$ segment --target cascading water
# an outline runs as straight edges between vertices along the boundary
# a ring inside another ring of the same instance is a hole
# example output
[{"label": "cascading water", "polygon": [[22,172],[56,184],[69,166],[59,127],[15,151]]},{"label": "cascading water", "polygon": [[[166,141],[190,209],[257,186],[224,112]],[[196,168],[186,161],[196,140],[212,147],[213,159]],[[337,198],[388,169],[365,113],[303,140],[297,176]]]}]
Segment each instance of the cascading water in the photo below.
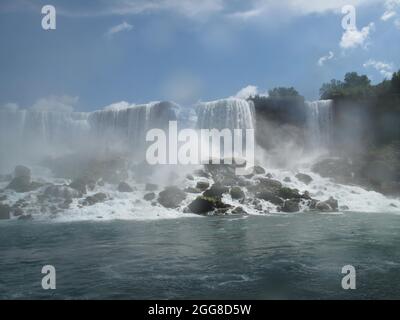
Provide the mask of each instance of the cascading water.
[{"label": "cascading water", "polygon": [[213,128],[221,130],[226,128],[231,129],[254,129],[254,103],[242,99],[230,98],[209,102],[201,103],[197,108],[197,114],[198,118],[197,125],[198,129],[208,129]]},{"label": "cascading water", "polygon": [[332,135],[333,107],[333,100],[319,100],[321,101],[306,102],[306,107],[307,129],[307,139],[308,145],[311,149],[320,150],[324,150],[329,149],[331,143]]}]

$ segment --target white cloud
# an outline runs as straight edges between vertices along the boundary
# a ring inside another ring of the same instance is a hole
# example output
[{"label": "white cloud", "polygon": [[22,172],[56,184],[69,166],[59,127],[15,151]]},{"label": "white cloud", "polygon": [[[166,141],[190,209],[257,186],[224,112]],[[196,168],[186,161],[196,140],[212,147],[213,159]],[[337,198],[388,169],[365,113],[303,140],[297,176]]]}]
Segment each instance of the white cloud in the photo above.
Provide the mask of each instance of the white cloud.
[{"label": "white cloud", "polygon": [[234,98],[245,99],[258,95],[261,96],[268,96],[268,94],[267,92],[263,93],[259,93],[258,87],[253,85],[248,85],[240,90],[233,96]]},{"label": "white cloud", "polygon": [[367,62],[363,64],[364,68],[366,68],[371,67],[375,69],[383,76],[388,79],[392,79],[391,78],[394,72],[394,68],[393,64],[389,63],[387,63],[371,59],[367,61]]},{"label": "white cloud", "polygon": [[386,21],[392,18],[396,15],[396,12],[394,11],[385,11],[383,15],[381,16],[381,20]]},{"label": "white cloud", "polygon": [[400,19],[396,19],[394,23],[397,28],[400,29]]},{"label": "white cloud", "polygon": [[115,111],[128,109],[128,108],[136,106],[134,105],[136,104],[131,104],[125,101],[120,101],[122,102],[117,102],[109,105],[103,108],[103,110],[107,111],[111,111],[111,110]]},{"label": "white cloud", "polygon": [[12,111],[17,111],[19,108],[18,104],[14,103],[7,103],[5,104],[0,106],[0,112],[1,110]]},{"label": "white cloud", "polygon": [[368,26],[364,27],[360,30],[356,29],[352,29],[346,30],[343,34],[340,42],[340,46],[344,49],[349,49],[359,47],[363,47],[365,48],[367,44],[367,41],[371,32],[375,29],[375,27],[374,23],[370,23]]},{"label": "white cloud", "polygon": [[39,99],[35,103],[31,108],[31,109],[35,111],[46,112],[50,111],[55,112],[72,112],[79,99],[78,97],[73,97],[65,95],[63,96],[51,96]]},{"label": "white cloud", "polygon": [[133,29],[133,26],[124,21],[124,22],[118,25],[112,27],[106,32],[106,36],[111,37],[116,34],[125,31],[129,31]]},{"label": "white cloud", "polygon": [[[381,20],[385,21],[389,21],[390,20],[394,17],[398,15],[398,11],[400,7],[400,0],[386,0],[384,5],[385,9],[385,11],[381,17]],[[394,22],[395,26],[398,26],[399,22],[400,24],[400,19],[396,19]]]},{"label": "white cloud", "polygon": [[334,58],[334,54],[331,50],[328,54],[329,55],[323,56],[318,60],[318,64],[319,66],[323,66],[325,63],[325,62]]}]

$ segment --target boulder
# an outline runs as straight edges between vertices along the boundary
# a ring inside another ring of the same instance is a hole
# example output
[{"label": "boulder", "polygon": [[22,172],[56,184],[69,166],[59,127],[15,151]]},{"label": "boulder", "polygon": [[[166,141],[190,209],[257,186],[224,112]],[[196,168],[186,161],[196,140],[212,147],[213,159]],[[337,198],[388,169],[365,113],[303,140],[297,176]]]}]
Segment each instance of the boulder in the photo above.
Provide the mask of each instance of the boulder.
[{"label": "boulder", "polygon": [[309,184],[314,180],[309,175],[301,173],[297,173],[295,177],[300,181],[308,185]]},{"label": "boulder", "polygon": [[83,194],[77,190],[67,186],[56,185],[52,185],[50,186],[49,186],[45,189],[43,194],[46,198],[50,198],[67,199],[80,198]]},{"label": "boulder", "polygon": [[14,178],[25,177],[31,177],[31,170],[25,166],[19,165],[15,167],[14,172]]},{"label": "boulder", "polygon": [[239,187],[237,186],[235,186],[230,189],[230,194],[233,200],[234,199],[243,199],[245,198],[245,194],[243,190]]},{"label": "boulder", "polygon": [[284,204],[281,209],[283,212],[290,213],[299,212],[300,210],[299,201],[293,200],[286,200],[284,203]]},{"label": "boulder", "polygon": [[229,192],[229,188],[219,183],[216,183],[212,185],[210,189],[206,190],[203,194],[203,196],[211,198],[218,198],[220,199],[224,193],[228,193]]},{"label": "boulder", "polygon": [[329,198],[329,199],[325,201],[321,201],[316,204],[315,209],[322,212],[328,212],[337,211],[338,209],[338,201],[332,197]]},{"label": "boulder", "polygon": [[231,206],[223,203],[222,201],[216,198],[201,196],[200,196],[190,203],[187,210],[188,213],[203,214],[207,214],[214,211],[214,210],[218,209],[221,211],[227,211],[227,209],[231,208]]},{"label": "boulder", "polygon": [[282,206],[284,202],[282,199],[271,192],[269,191],[261,191],[256,194],[256,198],[264,200],[269,202],[275,205]]},{"label": "boulder", "polygon": [[185,192],[174,186],[171,186],[166,188],[161,192],[159,193],[158,202],[163,206],[167,208],[175,208],[179,207],[179,206],[183,200],[185,200],[187,196]]},{"label": "boulder", "polygon": [[94,190],[96,183],[96,181],[92,180],[94,179],[83,177],[73,180],[70,184],[69,187],[74,189],[78,191],[82,194],[86,194],[88,190]]},{"label": "boulder", "polygon": [[208,181],[199,181],[198,183],[197,181],[196,188],[202,191],[204,191],[209,188],[210,185]]},{"label": "boulder", "polygon": [[10,216],[11,210],[10,206],[2,204],[0,204],[0,220],[3,220],[10,219]]},{"label": "boulder", "polygon": [[132,188],[128,183],[124,182],[120,182],[118,186],[118,191],[122,193],[129,193],[135,191]]},{"label": "boulder", "polygon": [[234,208],[231,212],[231,214],[238,215],[247,215],[247,212],[241,207],[238,207]]},{"label": "boulder", "polygon": [[282,187],[282,183],[276,180],[271,179],[267,178],[258,178],[256,179],[257,183],[256,184],[248,187],[248,190],[254,193],[265,191],[268,191],[272,193],[277,194],[278,192]]},{"label": "boulder", "polygon": [[13,179],[6,188],[7,189],[14,190],[15,192],[22,193],[33,191],[41,187],[43,185],[42,184],[35,182],[31,182],[31,180],[30,176],[18,176]]},{"label": "boulder", "polygon": [[277,193],[278,196],[284,199],[299,199],[302,197],[297,189],[293,189],[285,187],[279,189]]},{"label": "boulder", "polygon": [[91,196],[86,197],[83,202],[83,205],[87,206],[91,206],[98,203],[103,202],[107,199],[107,195],[104,193],[97,193]]},{"label": "boulder", "polygon": [[147,201],[152,201],[156,198],[156,194],[153,192],[149,193],[148,193],[144,195],[143,199]]},{"label": "boulder", "polygon": [[199,193],[203,192],[202,191],[196,188],[192,187],[188,187],[184,189],[184,192],[189,193],[195,194]]}]

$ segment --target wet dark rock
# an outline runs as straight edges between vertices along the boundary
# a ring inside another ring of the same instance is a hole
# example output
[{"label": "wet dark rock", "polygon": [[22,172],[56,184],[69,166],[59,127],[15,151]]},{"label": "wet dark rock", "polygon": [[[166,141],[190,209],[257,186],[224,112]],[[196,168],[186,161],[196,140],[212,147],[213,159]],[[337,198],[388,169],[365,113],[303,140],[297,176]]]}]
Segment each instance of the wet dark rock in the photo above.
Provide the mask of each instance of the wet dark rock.
[{"label": "wet dark rock", "polygon": [[269,202],[275,205],[279,205],[279,206],[283,205],[284,201],[273,193],[269,191],[261,191],[256,194],[256,198],[264,200]]},{"label": "wet dark rock", "polygon": [[194,176],[190,174],[188,174],[187,176],[186,174],[186,179],[192,181],[194,180]]},{"label": "wet dark rock", "polygon": [[301,198],[308,200],[311,200],[312,199],[310,193],[307,191],[305,191],[301,196]]},{"label": "wet dark rock", "polygon": [[214,211],[216,209],[229,209],[231,206],[223,203],[222,201],[216,198],[201,196],[197,198],[188,206],[188,212],[198,214],[207,214]]},{"label": "wet dark rock", "polygon": [[25,166],[19,165],[15,167],[14,172],[14,178],[25,177],[31,177],[31,170]]},{"label": "wet dark rock", "polygon": [[41,183],[33,182],[31,182],[31,178],[27,176],[20,176],[13,179],[6,188],[7,189],[13,190],[18,193],[23,193],[33,191],[41,187],[42,185]]},{"label": "wet dark rock", "polygon": [[301,173],[297,173],[295,177],[300,181],[308,185],[309,184],[313,181],[312,177],[306,174]]},{"label": "wet dark rock", "polygon": [[276,192],[282,188],[282,183],[277,180],[272,179],[268,178],[257,178],[258,184],[257,186],[261,189],[263,189],[268,190],[272,192]]},{"label": "wet dark rock", "polygon": [[285,177],[283,180],[284,182],[289,183],[291,182],[291,178],[289,177]]},{"label": "wet dark rock", "polygon": [[197,181],[196,188],[202,191],[204,191],[209,188],[210,185],[208,181],[199,181],[198,183]]},{"label": "wet dark rock", "polygon": [[157,184],[147,183],[146,183],[145,187],[145,191],[153,192],[157,190],[158,190],[158,186]]},{"label": "wet dark rock", "polygon": [[234,208],[231,212],[231,214],[238,215],[247,215],[247,212],[241,207],[238,207]]},{"label": "wet dark rock", "polygon": [[96,204],[98,203],[105,202],[103,201],[107,200],[107,195],[104,193],[97,193],[91,196],[86,197],[83,202],[83,205],[87,206],[91,206]]},{"label": "wet dark rock", "polygon": [[5,220],[10,219],[10,216],[11,210],[10,206],[2,204],[0,204],[0,220]]},{"label": "wet dark rock", "polygon": [[245,194],[243,190],[239,187],[237,186],[235,186],[230,189],[230,194],[233,200],[234,199],[243,199],[245,198]]},{"label": "wet dark rock", "polygon": [[152,201],[156,198],[156,194],[153,192],[149,193],[148,193],[144,195],[143,199],[147,201]]},{"label": "wet dark rock", "polygon": [[72,183],[68,186],[78,191],[82,194],[86,194],[88,191],[89,190],[94,190],[96,183],[97,182],[90,178],[82,177],[83,178],[78,178],[71,182]]},{"label": "wet dark rock", "polygon": [[289,213],[299,212],[300,210],[299,201],[295,200],[286,200],[283,205],[281,210],[284,212]]},{"label": "wet dark rock", "polygon": [[332,197],[329,198],[329,199],[325,201],[321,201],[317,203],[315,207],[316,209],[317,210],[323,212],[328,212],[337,211],[338,209],[338,201]]},{"label": "wet dark rock", "polygon": [[24,213],[23,209],[22,209],[18,207],[13,207],[11,210],[11,212],[14,217],[18,217],[24,215]]},{"label": "wet dark rock", "polygon": [[187,196],[185,192],[174,186],[172,186],[164,189],[163,191],[159,193],[158,202],[163,206],[167,208],[175,208],[179,207],[179,206],[183,200],[185,200]]},{"label": "wet dark rock", "polygon": [[348,206],[344,205],[342,206],[340,206],[340,210],[345,211],[351,210],[350,209]]},{"label": "wet dark rock", "polygon": [[229,188],[219,183],[214,183],[211,187],[210,189],[206,190],[203,194],[203,196],[213,198],[221,198],[224,193],[228,193],[229,192]]},{"label": "wet dark rock", "polygon": [[118,191],[122,193],[129,193],[134,191],[133,189],[128,183],[124,182],[120,182],[118,186]]},{"label": "wet dark rock", "polygon": [[26,221],[33,220],[33,216],[30,214],[28,215],[23,215],[18,217],[18,220]]},{"label": "wet dark rock", "polygon": [[284,199],[299,199],[302,197],[297,189],[290,189],[292,188],[282,187],[277,193],[278,196]]},{"label": "wet dark rock", "polygon": [[251,171],[255,174],[265,174],[266,172],[264,168],[260,166],[257,165],[255,166],[253,168],[252,167],[250,171]]},{"label": "wet dark rock", "polygon": [[199,193],[203,192],[202,191],[196,188],[192,187],[188,187],[184,189],[184,192],[189,193],[195,194]]},{"label": "wet dark rock", "polygon": [[46,188],[43,194],[46,198],[70,199],[76,198],[80,198],[83,194],[81,192],[73,188],[67,186],[55,185],[51,185]]}]

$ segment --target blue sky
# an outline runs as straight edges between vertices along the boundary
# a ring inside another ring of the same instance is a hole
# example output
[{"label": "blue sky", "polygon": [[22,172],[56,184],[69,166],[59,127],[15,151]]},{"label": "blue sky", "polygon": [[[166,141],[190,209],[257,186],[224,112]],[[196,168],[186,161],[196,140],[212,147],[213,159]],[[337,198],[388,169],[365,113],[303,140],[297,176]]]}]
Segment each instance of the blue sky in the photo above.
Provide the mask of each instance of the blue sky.
[{"label": "blue sky", "polygon": [[[22,108],[62,106],[84,111],[99,109],[116,102],[143,103],[156,100],[173,100],[184,105],[231,96],[247,86],[246,92],[264,92],[276,86],[293,86],[308,99],[317,99],[321,84],[333,78],[342,79],[346,72],[354,71],[367,75],[376,83],[393,71],[400,69],[400,0],[279,0],[152,0],[79,1],[55,0],[39,1],[17,0],[2,0],[0,7],[0,106],[14,104]],[[41,28],[41,7],[46,4],[52,4],[57,10],[57,30],[46,31]],[[343,29],[341,7],[346,4],[352,4],[356,7],[357,29],[347,32]]]}]

